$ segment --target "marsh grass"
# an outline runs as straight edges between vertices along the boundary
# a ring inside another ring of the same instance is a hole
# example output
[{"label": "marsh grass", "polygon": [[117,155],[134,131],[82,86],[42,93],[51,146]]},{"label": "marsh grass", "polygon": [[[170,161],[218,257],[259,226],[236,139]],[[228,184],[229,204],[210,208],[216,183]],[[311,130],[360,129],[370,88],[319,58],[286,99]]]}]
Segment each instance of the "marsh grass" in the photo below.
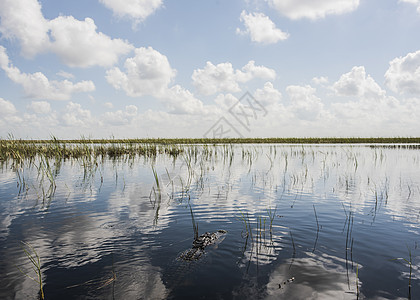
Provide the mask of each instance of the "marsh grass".
[{"label": "marsh grass", "polygon": [[[107,156],[110,158],[116,158],[126,155],[135,155],[154,156],[160,153],[164,153],[176,157],[184,151],[183,147],[190,145],[194,145],[239,144],[369,144],[370,147],[378,148],[383,147],[391,147],[411,149],[420,149],[420,137],[402,138],[404,137],[384,138],[252,138],[230,139],[205,139],[201,138],[191,139],[88,139],[84,138],[71,140],[60,140],[53,136],[50,140],[19,140],[14,138],[12,134],[6,139],[0,139],[0,161],[11,159],[18,161],[40,155],[45,157],[76,158],[91,156]],[[256,154],[251,151],[244,151],[243,155],[247,157],[250,165]],[[354,157],[355,167],[356,171],[358,165],[357,158]],[[232,162],[232,156],[225,156]],[[224,152],[228,152],[232,149],[226,148]],[[196,158],[197,151],[193,154]]]},{"label": "marsh grass", "polygon": [[55,139],[51,140],[4,140],[0,139],[0,161],[5,161],[10,159],[19,164],[25,159],[33,159],[40,156],[48,158],[65,159],[86,159],[86,161],[91,161],[99,157],[106,157],[112,159],[117,159],[126,156],[141,156],[152,157],[158,154],[165,154],[176,157],[183,151],[178,145],[172,144],[145,143],[130,141],[117,143],[105,140],[59,140]]},{"label": "marsh grass", "polygon": [[247,257],[248,263],[247,272],[251,262],[255,260],[258,269],[259,261],[267,261],[274,254],[275,248],[275,243],[273,240],[273,227],[277,209],[269,207],[266,209],[267,217],[264,213],[250,216],[249,212],[245,212],[238,208],[239,215],[235,218],[243,224],[243,228],[241,235],[244,240],[244,245],[242,249],[242,256],[245,257],[245,253],[248,253]]},{"label": "marsh grass", "polygon": [[198,222],[195,221],[195,219],[193,211],[191,205],[189,205],[190,207],[190,211],[192,223],[193,229],[194,241],[198,239]]},{"label": "marsh grass", "polygon": [[357,263],[356,268],[356,294],[358,300],[360,295],[359,284],[359,266]]},{"label": "marsh grass", "polygon": [[267,213],[269,218],[270,224],[269,231],[270,229],[270,236],[272,236],[273,230],[272,231],[273,227],[273,222],[275,218],[277,209],[277,205],[274,209],[273,211],[270,206],[267,210]]},{"label": "marsh grass", "polygon": [[399,258],[391,259],[392,260],[396,260],[403,261],[408,264],[409,269],[408,294],[408,299],[412,299],[412,272],[413,266],[412,253],[410,248],[406,245],[408,252],[408,259],[406,258]]},{"label": "marsh grass", "polygon": [[[160,208],[161,208],[162,197],[162,193],[161,188],[159,177],[156,170],[154,166],[152,165],[152,171],[154,178],[155,182],[150,192],[149,197],[151,203],[153,208],[155,211],[153,223],[156,226],[158,224]],[[124,181],[124,189],[125,187],[125,179]],[[154,196],[152,201],[152,195]]]},{"label": "marsh grass", "polygon": [[313,203],[313,207],[316,220],[317,228],[317,232],[319,232],[320,228],[319,222],[318,221],[318,217],[316,211],[315,205]]},{"label": "marsh grass", "polygon": [[290,234],[293,250],[293,256],[297,255],[296,254],[296,250],[295,243],[293,237],[292,231],[290,229]]},{"label": "marsh grass", "polygon": [[239,220],[242,221],[245,227],[245,233],[243,230],[242,235],[246,237],[247,237],[251,235],[251,240],[252,238],[252,233],[251,224],[248,212],[244,213],[243,211],[238,208],[237,209],[240,213],[240,215]]},{"label": "marsh grass", "polygon": [[[83,171],[82,186],[91,189],[98,170],[104,162],[112,162],[114,166],[126,164],[133,166],[136,158],[143,157],[147,160],[154,161],[157,155],[164,155],[176,158],[185,150],[174,144],[139,143],[132,140],[118,141],[101,140],[97,143],[93,140],[85,139],[70,141],[59,140],[53,136],[51,140],[15,140],[11,134],[7,140],[0,139],[0,167],[10,166],[16,175],[18,191],[18,196],[24,196],[30,188],[34,188],[38,201],[41,197],[43,207],[48,207],[55,195],[57,188],[57,179],[62,163],[68,161],[80,164]],[[161,186],[157,174],[154,174],[156,184],[154,205],[159,207],[161,195]],[[118,173],[116,169],[115,174],[115,182],[118,183]],[[101,184],[105,181],[101,172]],[[159,211],[157,208],[155,220],[157,220]],[[36,177],[33,176],[32,169],[36,171]],[[35,182],[31,182],[30,178],[37,178]],[[124,186],[125,188],[125,180],[123,176]]]},{"label": "marsh grass", "polygon": [[[39,185],[42,191],[43,199],[43,204],[45,200],[50,199],[54,196],[57,187],[56,185],[54,172],[53,172],[48,158],[42,158],[39,165],[38,170],[38,180],[40,176],[41,178],[39,181]],[[45,190],[43,182],[46,177],[48,181],[47,185],[49,190],[45,191]]]},{"label": "marsh grass", "polygon": [[21,241],[21,247],[24,252],[26,256],[29,260],[31,264],[31,267],[34,272],[36,276],[30,276],[28,272],[23,271],[20,267],[16,266],[22,274],[23,274],[38,284],[39,288],[39,294],[41,299],[44,299],[44,295],[42,277],[41,265],[40,258],[36,250],[27,242]]},{"label": "marsh grass", "polygon": [[160,186],[159,177],[154,166],[152,166],[152,170],[154,177],[156,186],[159,192],[160,192],[161,188]]},{"label": "marsh grass", "polygon": [[18,140],[14,138],[14,136],[9,134],[8,138],[4,140],[23,142],[24,143],[34,143],[32,142],[42,143],[51,142],[71,144],[76,143],[113,144],[133,144],[144,143],[168,145],[173,144],[233,144],[237,143],[242,144],[250,144],[267,143],[274,144],[278,143],[283,144],[368,144],[372,143],[381,144],[399,144],[420,143],[420,137],[391,137],[387,138],[379,137],[356,137],[352,138],[340,137],[301,138],[158,138],[136,139],[117,139],[113,138],[109,139],[96,139],[86,138],[67,140],[61,140],[53,137],[49,140]]},{"label": "marsh grass", "polygon": [[[182,199],[186,196],[193,186],[203,191],[205,187],[205,178],[207,170],[217,162],[222,162],[229,172],[234,160],[234,149],[233,144],[242,143],[242,162],[248,166],[248,174],[254,169],[254,162],[259,159],[260,153],[258,146],[244,146],[250,143],[258,144],[265,143],[280,144],[284,143],[295,144],[290,151],[281,151],[280,155],[284,160],[284,183],[286,183],[286,173],[288,169],[289,160],[299,157],[305,167],[304,174],[292,174],[291,187],[300,186],[302,191],[304,186],[308,179],[308,160],[315,160],[315,151],[304,144],[341,143],[353,144],[360,143],[389,143],[385,144],[366,145],[372,147],[379,147],[375,152],[376,156],[382,160],[384,156],[380,147],[396,143],[406,143],[393,146],[416,146],[411,143],[420,142],[420,138],[373,138],[369,139],[361,138],[271,138],[249,139],[108,139],[103,140],[83,138],[76,140],[60,140],[54,137],[49,140],[17,140],[10,134],[8,139],[0,139],[0,164],[11,162],[17,178],[17,182],[20,192],[28,191],[29,186],[25,170],[39,161],[39,171],[49,184],[48,186],[40,185],[43,201],[51,199],[55,193],[57,172],[61,163],[67,160],[77,160],[83,168],[85,182],[92,182],[99,166],[105,161],[111,161],[123,163],[134,164],[134,158],[143,157],[147,159],[155,160],[157,155],[163,154],[172,157],[174,161],[181,155],[187,171],[187,176],[179,180],[182,186]],[[265,155],[270,163],[267,175],[274,169],[277,154],[277,146],[271,145],[270,150],[270,155]],[[348,150],[347,157],[355,167],[354,172],[358,170],[359,162],[356,154]],[[408,200],[412,194],[412,187],[408,186]],[[345,179],[346,187],[350,190],[349,179]],[[329,153],[324,153],[324,166]],[[156,186],[155,194],[159,191],[162,186]],[[172,197],[174,194],[174,186],[172,181]],[[301,194],[298,193],[292,207]],[[253,182],[258,179],[254,173]],[[101,173],[101,184],[104,179]],[[287,186],[283,184],[283,190]]]},{"label": "marsh grass", "polygon": [[315,213],[316,222],[317,226],[316,237],[313,250],[312,252],[315,252],[316,247],[318,240],[319,236],[320,226],[318,221],[318,217],[316,211],[315,205],[313,203],[314,215]]},{"label": "marsh grass", "polygon": [[350,259],[351,263],[351,268],[353,271],[353,250],[354,238],[352,237],[354,221],[354,213],[350,210],[348,217],[346,216],[347,231],[346,236],[345,255],[345,259],[346,271],[348,286],[350,290],[350,283],[349,270],[350,269],[349,262]]}]

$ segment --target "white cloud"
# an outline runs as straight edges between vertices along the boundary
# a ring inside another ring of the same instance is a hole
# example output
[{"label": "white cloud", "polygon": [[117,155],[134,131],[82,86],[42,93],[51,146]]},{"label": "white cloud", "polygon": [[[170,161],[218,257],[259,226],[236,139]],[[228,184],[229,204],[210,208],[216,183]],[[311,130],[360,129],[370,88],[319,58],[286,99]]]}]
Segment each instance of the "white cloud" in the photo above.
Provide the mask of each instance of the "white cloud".
[{"label": "white cloud", "polygon": [[104,123],[106,124],[110,124],[115,126],[129,124],[134,117],[137,116],[138,112],[138,108],[134,105],[130,105],[126,106],[124,111],[120,110],[118,110],[114,112],[107,112],[103,115]]},{"label": "white cloud", "polygon": [[41,72],[31,73],[33,74],[22,73],[18,68],[13,66],[10,62],[4,47],[0,46],[0,66],[11,80],[16,83],[22,85],[26,95],[33,98],[55,100],[68,100],[73,93],[83,92],[87,92],[95,90],[95,87],[92,81],[82,81],[77,83],[73,83],[67,80],[62,81],[50,80]]},{"label": "white cloud", "polygon": [[281,92],[274,88],[273,84],[270,82],[266,82],[263,88],[261,89],[257,89],[254,94],[255,99],[260,102],[263,106],[268,106],[276,104],[280,104],[279,103],[282,98],[282,96]]},{"label": "white cloud", "polygon": [[120,55],[126,54],[132,50],[132,46],[126,42],[120,39],[112,39],[108,36],[100,32],[96,32],[97,27],[91,18],[87,18],[83,21],[80,21],[71,16],[61,16],[49,22],[53,41],[51,44],[51,50],[55,53],[68,65],[72,67],[88,67],[96,65],[107,67],[113,65],[117,62]]},{"label": "white cloud", "polygon": [[125,111],[127,115],[133,117],[131,116],[136,116],[138,111],[138,110],[137,106],[133,105],[129,105],[125,107]]},{"label": "white cloud", "polygon": [[275,70],[262,66],[255,66],[255,61],[250,61],[240,70],[234,70],[231,63],[221,63],[217,65],[213,65],[211,62],[207,62],[205,68],[194,70],[192,77],[193,83],[194,85],[201,94],[208,95],[214,94],[218,92],[239,92],[240,90],[239,83],[247,82],[255,78],[260,78],[270,80],[274,79],[276,75]]},{"label": "white cloud", "polygon": [[237,80],[240,82],[247,82],[255,78],[258,78],[270,80],[274,80],[276,76],[276,72],[272,69],[262,66],[255,66],[255,61],[251,60],[242,68],[242,71],[237,70],[236,72]]},{"label": "white cloud", "polygon": [[110,66],[114,64],[118,61],[119,56],[129,53],[133,48],[129,43],[120,39],[113,39],[98,31],[93,19],[87,18],[83,21],[77,20],[71,16],[60,16],[52,20],[46,20],[42,14],[40,3],[36,0],[4,0],[0,2],[0,14],[1,20],[0,31],[6,38],[11,39],[15,38],[20,42],[22,54],[27,57],[33,57],[39,53],[51,51],[60,57],[63,62],[72,67],[88,67],[96,65],[103,66]]},{"label": "white cloud", "polygon": [[4,99],[0,97],[0,116],[6,116],[15,114],[17,111],[15,107],[11,102]]},{"label": "white cloud", "polygon": [[413,130],[416,126],[416,114],[419,111],[415,104],[419,101],[411,101],[406,99],[402,102],[392,96],[388,96],[384,90],[382,90],[372,77],[366,74],[364,67],[353,67],[352,71],[342,75],[338,81],[332,87],[337,95],[354,97],[353,101],[332,103],[330,110],[336,117],[337,121],[337,130],[342,130],[343,134],[349,134],[354,135],[354,132],[362,132],[367,135],[405,135],[412,134]]},{"label": "white cloud", "polygon": [[14,127],[22,122],[22,118],[20,118],[17,114],[17,110],[13,103],[4,99],[0,97],[0,128],[3,132],[0,134],[7,134],[12,131],[6,131],[7,129],[11,130],[16,128]]},{"label": "white cloud", "polygon": [[203,69],[194,70],[192,77],[193,83],[194,85],[200,93],[206,95],[210,95],[215,93],[219,91],[226,92],[236,92],[240,91],[235,72],[231,63],[222,63],[215,65],[208,61]]},{"label": "white cloud", "polygon": [[343,103],[332,103],[332,111],[336,114],[338,118],[344,121],[354,121],[357,123],[361,123],[362,127],[368,124],[372,125],[374,124],[378,125],[384,122],[388,122],[392,119],[398,119],[402,117],[400,114],[401,107],[399,101],[392,97],[385,97],[375,99],[361,98],[356,101],[351,101]]},{"label": "white cloud", "polygon": [[287,92],[291,101],[291,105],[290,109],[294,112],[297,118],[304,120],[314,121],[318,119],[321,115],[324,106],[320,99],[315,95],[316,89],[308,85],[304,86],[299,86],[291,85],[286,88],[286,92]]},{"label": "white cloud", "polygon": [[32,57],[41,52],[45,51],[49,44],[48,29],[48,21],[44,19],[41,10],[41,6],[39,2],[35,0],[2,0],[0,3],[0,17],[1,21],[0,26],[0,31],[4,37],[10,39],[17,38],[20,42],[22,49],[22,54],[27,57]]},{"label": "white cloud", "polygon": [[393,91],[399,93],[408,93],[416,95],[420,95],[420,49],[419,51],[412,53],[407,54],[405,57],[400,57],[396,58],[390,62],[390,66],[385,75],[386,85]]},{"label": "white cloud", "polygon": [[98,0],[102,3],[108,8],[112,10],[114,14],[120,17],[128,17],[135,20],[137,22],[142,21],[152,14],[159,8],[163,5],[163,0]]},{"label": "white cloud", "polygon": [[[414,104],[415,102],[406,100],[402,102],[391,96],[386,95],[386,93],[375,81],[372,77],[366,74],[364,67],[353,67],[351,71],[342,75],[339,80],[332,85],[331,89],[335,91],[335,95],[353,97],[352,101],[331,103],[330,112],[336,117],[336,129],[347,135],[354,135],[358,132],[362,132],[366,135],[408,135],[416,127],[415,115],[418,111]],[[401,131],[402,127],[405,130]]]},{"label": "white cloud", "polygon": [[7,69],[9,66],[9,58],[7,54],[6,49],[2,46],[0,44],[0,67],[3,69]]},{"label": "white cloud", "polygon": [[[24,113],[23,118],[24,126],[21,126],[25,133],[25,134],[29,134],[33,137],[38,137],[42,133],[48,134],[49,133],[53,133],[53,131],[58,129],[60,125],[57,118],[58,115],[56,111],[50,111],[47,113]],[[27,108],[31,109],[30,107]]]},{"label": "white cloud", "polygon": [[381,88],[370,75],[366,75],[365,67],[361,66],[353,67],[351,71],[342,75],[338,81],[333,84],[332,88],[336,93],[337,95],[344,96],[350,96],[370,98],[375,97],[381,97],[385,95],[385,91],[381,89]]},{"label": "white cloud", "polygon": [[110,102],[106,102],[105,104],[104,102],[104,106],[107,108],[111,109],[115,106],[112,105],[114,104]]},{"label": "white cloud", "polygon": [[162,97],[166,92],[168,86],[176,75],[176,71],[172,69],[166,56],[162,54],[150,47],[146,48],[142,47],[142,48],[135,49],[135,56],[126,60],[124,65],[125,69],[125,73],[116,67],[106,72],[106,80],[116,89],[121,89],[126,92],[127,95],[133,97],[138,97],[146,95],[150,95],[158,97]]},{"label": "white cloud", "polygon": [[416,6],[417,6],[417,12],[420,13],[420,0],[400,0],[400,2],[403,2],[412,4]]},{"label": "white cloud", "polygon": [[69,79],[73,79],[74,77],[74,75],[73,74],[60,70],[62,71],[60,71],[57,73],[55,74],[57,75],[64,78]]},{"label": "white cloud", "polygon": [[293,20],[305,18],[309,19],[314,20],[326,17],[328,15],[338,15],[346,13],[353,11],[358,8],[360,0],[268,0],[271,6],[277,10],[280,13]]},{"label": "white cloud", "polygon": [[343,135],[356,135],[360,136],[361,133],[366,136],[403,136],[418,135],[419,122],[417,117],[420,112],[419,108],[420,100],[405,100],[402,102],[393,97],[384,95],[383,97],[377,98],[362,98],[352,101],[341,103],[333,103],[330,108],[332,113],[336,116],[336,131]]},{"label": "white cloud", "polygon": [[318,77],[316,77],[312,78],[311,82],[317,85],[323,85],[328,84],[329,80],[328,77],[322,76]]},{"label": "white cloud", "polygon": [[62,116],[63,125],[76,128],[78,127],[87,128],[91,126],[99,126],[102,124],[94,118],[93,118],[90,111],[82,108],[80,104],[69,102],[66,107],[65,112]]},{"label": "white cloud", "polygon": [[226,111],[239,101],[236,97],[229,93],[227,94],[219,94],[214,100],[218,107],[223,110]]},{"label": "white cloud", "polygon": [[51,104],[45,101],[32,101],[30,105],[28,105],[28,109],[29,109],[35,113],[38,114],[47,114],[51,112]]},{"label": "white cloud", "polygon": [[185,89],[178,85],[175,85],[168,90],[167,95],[164,100],[171,113],[180,114],[193,114],[200,113],[204,112],[204,107],[202,102],[196,98],[194,96],[191,92]]},{"label": "white cloud", "polygon": [[262,13],[250,13],[248,14],[243,10],[239,19],[243,22],[246,29],[243,31],[237,27],[236,31],[238,34],[249,35],[252,41],[254,42],[266,44],[273,44],[283,40],[286,40],[289,36],[289,34],[284,32],[277,28],[270,18]]},{"label": "white cloud", "polygon": [[[176,75],[176,70],[172,69],[166,56],[162,54],[150,47],[146,48],[141,48],[135,49],[135,56],[127,59],[124,65],[125,73],[117,67],[107,71],[106,76],[107,81],[116,89],[123,90],[129,97],[139,97],[149,95],[155,97],[163,102],[172,113],[183,114],[191,114],[203,111],[203,103],[199,100],[189,91],[178,85],[169,87]],[[260,72],[257,68],[254,72]]]}]

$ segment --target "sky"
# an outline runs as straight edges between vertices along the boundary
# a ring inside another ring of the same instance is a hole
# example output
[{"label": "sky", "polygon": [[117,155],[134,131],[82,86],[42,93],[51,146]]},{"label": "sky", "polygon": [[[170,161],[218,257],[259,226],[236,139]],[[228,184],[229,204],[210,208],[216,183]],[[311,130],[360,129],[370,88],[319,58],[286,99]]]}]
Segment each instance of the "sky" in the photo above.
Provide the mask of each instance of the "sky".
[{"label": "sky", "polygon": [[63,139],[84,138],[107,138],[298,137],[420,137],[420,0],[214,0],[210,1],[162,0],[0,0],[0,138],[41,139],[55,137]]}]

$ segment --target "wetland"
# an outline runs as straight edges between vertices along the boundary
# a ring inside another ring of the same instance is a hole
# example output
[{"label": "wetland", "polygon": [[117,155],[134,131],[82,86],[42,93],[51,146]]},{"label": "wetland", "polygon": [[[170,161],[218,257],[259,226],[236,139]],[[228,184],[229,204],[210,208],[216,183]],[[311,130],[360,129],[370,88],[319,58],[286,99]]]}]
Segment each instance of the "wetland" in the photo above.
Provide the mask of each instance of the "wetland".
[{"label": "wetland", "polygon": [[420,147],[417,139],[375,140],[363,139],[251,140],[87,140],[62,141],[54,139],[45,141],[0,140],[0,299],[7,299],[252,299],[416,299],[420,294],[419,248],[420,216]]}]

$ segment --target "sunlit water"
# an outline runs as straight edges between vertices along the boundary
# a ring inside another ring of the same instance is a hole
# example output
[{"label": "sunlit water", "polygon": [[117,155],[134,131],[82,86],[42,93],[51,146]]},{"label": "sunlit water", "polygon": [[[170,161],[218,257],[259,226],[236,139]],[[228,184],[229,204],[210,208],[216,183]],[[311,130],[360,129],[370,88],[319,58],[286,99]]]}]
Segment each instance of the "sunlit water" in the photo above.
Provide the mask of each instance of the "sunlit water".
[{"label": "sunlit water", "polygon": [[[10,160],[2,164],[0,178],[0,299],[35,299],[40,286],[22,273],[37,278],[30,262],[22,248],[21,241],[29,243],[40,256],[43,287],[46,299],[344,299],[420,298],[419,248],[420,200],[420,151],[415,149],[338,145],[221,145],[217,146],[185,146],[185,152],[176,158],[161,154],[154,158],[137,157],[93,162],[86,160],[49,161],[54,179],[52,183],[42,161],[27,162],[17,173]],[[198,225],[198,235],[223,229],[229,231],[224,239],[206,248],[205,253],[198,261],[187,262],[177,259],[180,253],[192,247],[194,235],[192,218]]]}]

